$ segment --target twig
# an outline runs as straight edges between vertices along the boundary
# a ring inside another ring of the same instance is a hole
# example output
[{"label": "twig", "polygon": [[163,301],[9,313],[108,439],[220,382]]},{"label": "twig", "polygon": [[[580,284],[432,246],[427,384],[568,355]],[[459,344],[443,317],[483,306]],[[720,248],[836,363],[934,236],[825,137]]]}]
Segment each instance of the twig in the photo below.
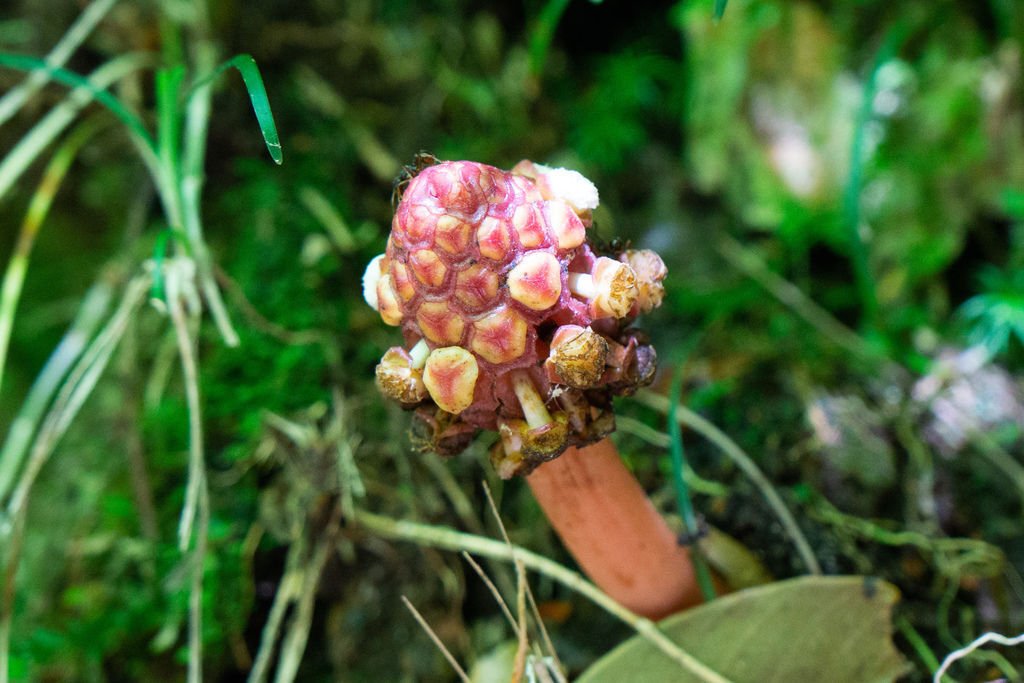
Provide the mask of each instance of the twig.
[{"label": "twig", "polygon": [[938,670],[934,673],[933,683],[941,683],[943,677],[950,666],[958,660],[963,658],[982,646],[992,642],[1008,647],[1013,647],[1019,645],[1024,644],[1024,634],[1013,637],[1009,637],[993,632],[989,632],[980,636],[966,646],[952,652],[946,656]]},{"label": "twig", "polygon": [[402,595],[401,599],[403,603],[411,613],[421,627],[427,634],[455,671],[463,683],[472,683],[469,677],[461,666],[423,617],[408,599],[406,596]]},{"label": "twig", "polygon": [[570,570],[547,558],[518,546],[510,546],[500,541],[461,532],[453,529],[393,519],[358,509],[353,519],[356,524],[381,537],[406,541],[457,552],[465,551],[482,556],[505,561],[521,560],[525,567],[544,575],[589,599],[613,616],[627,624],[664,654],[701,680],[716,683],[724,683],[728,680],[708,667],[669,639],[653,622],[632,612],[619,604],[576,572]]},{"label": "twig", "polygon": [[[675,410],[675,419],[702,435],[724,452],[751,480],[760,491],[790,536],[810,573],[817,575],[822,573],[820,566],[810,546],[791,513],[765,476],[749,456],[733,441],[713,424],[684,406],[679,404]],[[665,414],[670,413],[670,400],[649,390],[641,390],[635,395],[638,401]]]}]

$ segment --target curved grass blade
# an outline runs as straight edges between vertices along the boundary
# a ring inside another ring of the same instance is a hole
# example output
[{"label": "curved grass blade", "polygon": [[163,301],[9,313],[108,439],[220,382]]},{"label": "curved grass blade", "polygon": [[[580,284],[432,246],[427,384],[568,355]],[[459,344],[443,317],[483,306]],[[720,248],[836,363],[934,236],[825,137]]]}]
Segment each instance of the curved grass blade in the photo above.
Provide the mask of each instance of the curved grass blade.
[{"label": "curved grass blade", "polygon": [[95,100],[101,103],[134,133],[140,137],[155,154],[156,150],[155,141],[140,119],[123,105],[118,99],[105,90],[96,87],[87,78],[66,69],[49,65],[44,60],[33,57],[0,52],[0,67],[8,68],[27,72],[46,71],[52,79],[68,86],[87,90]]},{"label": "curved grass blade", "polygon": [[283,155],[278,133],[262,77],[254,58],[247,54],[239,54],[216,67],[210,75],[202,79],[193,86],[188,93],[189,97],[198,90],[209,85],[228,69],[233,68],[238,70],[248,91],[254,112],[269,153],[274,161],[280,165],[283,161]]},{"label": "curved grass blade", "polygon": [[[102,90],[133,72],[150,67],[153,62],[152,55],[145,53],[127,53],[113,58],[96,69],[87,77],[87,85],[76,87],[18,140],[0,161],[0,199],[4,198],[8,192],[32,163],[78,116],[81,110],[94,100],[92,89]],[[150,142],[135,135],[129,136],[149,169],[157,169],[158,164],[156,152]]]},{"label": "curved grass blade", "polygon": [[719,21],[724,15],[727,3],[728,0],[716,0],[714,10],[714,18]]},{"label": "curved grass blade", "polygon": [[[99,22],[106,16],[117,0],[94,0],[82,13],[45,58],[46,64],[56,67],[62,67],[73,53],[90,34]],[[12,88],[0,98],[0,126],[10,120],[29,99],[36,92],[48,81],[47,73],[43,71],[34,71],[25,81]]]}]

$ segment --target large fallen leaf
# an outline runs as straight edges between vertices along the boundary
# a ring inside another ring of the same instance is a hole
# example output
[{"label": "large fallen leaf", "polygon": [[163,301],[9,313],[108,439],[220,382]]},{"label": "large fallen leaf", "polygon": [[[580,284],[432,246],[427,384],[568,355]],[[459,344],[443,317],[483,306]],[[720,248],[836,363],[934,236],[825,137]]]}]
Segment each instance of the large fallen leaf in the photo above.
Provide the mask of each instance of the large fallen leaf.
[{"label": "large fallen leaf", "polygon": [[[866,577],[804,577],[778,582],[722,597],[709,604],[666,619],[659,625],[668,637],[712,669],[735,682],[790,683],[797,681],[827,681],[831,683],[869,683],[894,680],[907,671],[906,663],[892,644],[891,608],[898,598],[898,590],[887,582]],[[639,635],[625,642],[600,659],[579,678],[577,683],[617,683],[631,681],[680,683],[701,680],[681,668]]]}]

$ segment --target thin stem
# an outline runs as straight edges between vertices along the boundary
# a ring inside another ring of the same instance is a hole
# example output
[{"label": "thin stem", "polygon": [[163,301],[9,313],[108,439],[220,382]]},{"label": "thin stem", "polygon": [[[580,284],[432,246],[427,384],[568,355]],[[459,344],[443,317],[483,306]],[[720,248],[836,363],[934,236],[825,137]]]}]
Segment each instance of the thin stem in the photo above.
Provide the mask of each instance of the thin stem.
[{"label": "thin stem", "polygon": [[[822,573],[820,566],[809,544],[792,515],[768,480],[749,456],[733,441],[713,424],[684,406],[677,405],[674,412],[675,419],[699,433],[717,446],[746,474],[760,491],[793,541],[809,572],[816,575]],[[649,390],[642,390],[635,395],[640,402],[665,414],[672,414],[670,400]]]},{"label": "thin stem", "polygon": [[[678,420],[668,419],[668,432],[671,443],[670,451],[673,474],[673,480],[677,503],[687,534],[691,540],[689,546],[698,584],[705,601],[711,602],[716,596],[709,568],[698,541],[700,537],[700,528],[683,474],[685,460],[680,426]],[[682,383],[682,372],[678,369],[672,381],[670,401],[670,414],[674,412],[674,408],[679,406]]]},{"label": "thin stem", "polygon": [[471,679],[429,624],[406,596],[402,594],[401,599],[403,603],[413,616],[414,618],[445,658],[463,683],[471,683]]},{"label": "thin stem", "polygon": [[[6,195],[29,166],[41,153],[75,118],[84,107],[95,99],[96,94],[127,75],[151,64],[153,56],[141,53],[129,53],[114,58],[98,68],[88,77],[86,84],[76,87],[28,132],[23,136],[0,163],[0,199]],[[153,169],[156,158],[151,141],[145,138],[139,139],[140,133],[129,127],[145,162]]]},{"label": "thin stem", "polygon": [[39,472],[48,460],[53,450],[94,388],[127,327],[130,318],[143,300],[148,284],[147,276],[139,276],[128,283],[119,306],[106,325],[88,347],[68,374],[36,437],[27,463],[7,505],[7,514],[12,517],[25,505],[32,487]]},{"label": "thin stem", "polygon": [[[86,293],[74,320],[38,375],[14,420],[10,424],[0,455],[0,507],[7,500],[33,436],[51,400],[61,387],[61,381],[78,360],[107,312],[113,295],[113,285],[102,276]],[[0,536],[4,532],[0,526]]]},{"label": "thin stem", "polygon": [[286,567],[262,632],[259,648],[248,678],[248,683],[264,683],[268,672],[280,629],[289,606],[301,591],[305,569],[305,539],[300,533],[291,543],[286,562]]},{"label": "thin stem", "polygon": [[547,0],[540,12],[529,38],[529,51],[530,73],[534,78],[539,79],[543,72],[552,40],[562,17],[569,4],[569,0]]},{"label": "thin stem", "polygon": [[1012,456],[990,435],[981,431],[975,431],[969,434],[970,442],[976,446],[978,450],[993,466],[1002,471],[1003,475],[1016,487],[1023,507],[1024,505],[1024,466]]},{"label": "thin stem", "polygon": [[166,274],[168,308],[176,338],[184,379],[189,422],[189,470],[185,501],[180,518],[178,534],[179,550],[184,552],[188,547],[201,488],[204,484],[205,471],[204,462],[202,425],[197,366],[194,347],[182,301],[184,294],[182,290],[183,280],[189,276],[180,272],[183,263],[171,262],[166,265]]},{"label": "thin stem", "polygon": [[716,245],[717,251],[731,264],[756,282],[783,304],[790,308],[801,318],[833,343],[857,357],[875,361],[879,360],[880,355],[855,332],[846,326],[802,292],[799,288],[774,272],[754,253],[729,236],[723,236]]},{"label": "thin stem", "polygon": [[[616,415],[616,427],[619,432],[633,435],[652,445],[666,449],[671,447],[671,436],[629,416]],[[715,497],[726,497],[729,493],[729,487],[719,482],[703,478],[695,472],[688,462],[684,460],[682,476],[688,488],[697,493]]]},{"label": "thin stem", "polygon": [[[62,67],[118,0],[94,0],[79,16],[46,57],[44,61],[51,68]],[[34,94],[50,80],[50,72],[45,70],[35,70],[24,81],[13,88],[0,98],[0,126],[10,120],[28,100]]]},{"label": "thin stem", "polygon": [[197,504],[198,512],[198,522],[196,526],[196,541],[192,561],[192,570],[189,601],[189,617],[188,640],[189,644],[188,683],[202,683],[202,608],[204,568],[207,548],[210,512],[210,503],[208,485],[204,471],[200,484]]},{"label": "thin stem", "polygon": [[899,631],[911,646],[921,661],[930,672],[936,671],[939,667],[939,663],[933,652],[923,637],[917,631],[905,616],[899,615],[894,620],[894,624]]},{"label": "thin stem", "polygon": [[[204,171],[206,144],[211,109],[212,88],[207,84],[191,92],[186,107],[182,164],[181,191],[183,210],[183,227],[190,240],[197,267],[198,280],[213,319],[226,345],[233,347],[239,345],[239,338],[229,318],[213,273],[212,261],[203,234],[200,199],[205,176]],[[216,67],[217,49],[202,31],[194,49],[195,68],[198,73],[209,73]],[[205,13],[205,6],[198,11]]]},{"label": "thin stem", "polygon": [[13,527],[6,546],[4,570],[0,587],[0,683],[9,683],[10,667],[9,658],[11,628],[13,617],[17,573],[24,537],[25,523],[27,508],[22,508],[16,516],[13,522]]},{"label": "thin stem", "polygon": [[525,567],[544,575],[589,599],[613,616],[627,624],[664,654],[701,680],[717,683],[724,683],[728,680],[673,643],[653,622],[634,613],[622,606],[580,575],[547,558],[521,547],[443,527],[393,519],[358,509],[352,521],[379,536],[396,540],[403,540],[451,551],[464,551],[498,560],[509,561],[521,560]]},{"label": "thin stem", "polygon": [[77,128],[56,152],[44,171],[42,180],[29,205],[4,277],[0,299],[0,387],[2,382],[10,337],[16,312],[35,239],[48,213],[54,198],[70,165],[83,145],[99,128],[98,120],[92,119]]},{"label": "thin stem", "polygon": [[340,509],[335,509],[331,516],[329,525],[322,533],[320,539],[303,571],[303,578],[298,602],[292,618],[288,632],[284,639],[275,679],[276,683],[292,683],[296,678],[303,654],[305,650],[312,622],[315,599],[318,585],[327,561],[335,545],[340,526]]}]

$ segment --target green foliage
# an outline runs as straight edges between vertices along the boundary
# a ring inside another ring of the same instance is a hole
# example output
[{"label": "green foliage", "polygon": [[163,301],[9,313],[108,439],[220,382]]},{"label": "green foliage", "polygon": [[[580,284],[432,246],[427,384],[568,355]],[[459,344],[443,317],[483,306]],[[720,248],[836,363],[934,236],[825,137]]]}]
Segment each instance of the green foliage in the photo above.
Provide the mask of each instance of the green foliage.
[{"label": "green foliage", "polygon": [[994,268],[989,268],[982,272],[980,279],[984,291],[965,302],[959,311],[971,324],[970,337],[972,343],[984,346],[991,356],[996,356],[1006,351],[1013,337],[1020,344],[1024,344],[1024,271],[1017,269],[1007,272]]},{"label": "green foliage", "polygon": [[[777,509],[792,509],[797,533],[826,572],[879,575],[902,591],[895,642],[923,680],[943,655],[986,629],[1019,630],[1021,568],[1019,391],[1024,353],[1024,107],[1019,90],[1024,13],[1014,2],[790,2],[779,0],[687,1],[644,9],[613,2],[354,2],[89,4],[96,17],[65,60],[42,61],[74,16],[72,3],[43,0],[0,10],[0,73],[0,91],[29,93],[0,126],[0,210],[7,225],[18,225],[36,195],[51,198],[29,260],[12,233],[0,236],[0,252],[20,254],[25,288],[3,312],[12,334],[0,398],[1,424],[61,408],[69,370],[86,368],[80,406],[31,485],[10,624],[9,680],[159,680],[184,677],[201,660],[207,681],[244,677],[258,657],[297,663],[296,680],[445,680],[451,670],[397,601],[406,594],[466,666],[514,637],[486,590],[458,554],[387,540],[350,522],[352,508],[491,534],[480,478],[490,478],[487,436],[450,463],[408,449],[408,414],[382,403],[373,384],[373,365],[400,336],[361,301],[364,264],[385,247],[392,177],[419,150],[508,167],[523,158],[583,169],[602,191],[593,233],[660,249],[671,269],[665,305],[643,319],[663,358],[690,358],[679,378],[680,404],[728,437],[717,443],[686,427],[669,440],[661,413],[634,399],[621,401],[623,449],[656,502],[671,510],[670,445],[686,452],[684,476],[693,510],[778,579],[806,571]],[[607,614],[545,577],[530,577],[559,655],[575,675],[630,635]],[[489,482],[513,541],[571,566],[520,482]],[[719,617],[696,648],[780,646],[778,624],[737,635],[752,620]],[[874,625],[864,647],[888,643],[888,612],[840,603],[819,612],[844,616],[850,631]],[[4,456],[0,469],[0,559],[11,559],[10,494],[26,460]],[[107,324],[123,291],[143,283],[115,343],[93,349],[104,363],[76,365]],[[975,654],[953,671],[964,680],[1019,672],[1020,653],[1006,650],[1004,660]],[[984,365],[963,375],[933,360],[969,343],[986,347]],[[194,515],[196,535],[177,538],[183,507],[207,487],[209,523]],[[484,568],[514,606],[515,574],[497,563]],[[21,90],[19,69],[37,70],[54,82],[40,90]],[[195,351],[198,402],[182,369],[182,346]],[[199,410],[203,467],[196,471],[190,419]],[[961,407],[961,394],[976,406],[1005,410],[1001,423]],[[952,449],[935,435],[952,424],[964,438]],[[820,594],[778,583],[796,604]],[[755,468],[723,455],[722,442],[739,449]],[[167,312],[180,303],[187,345]],[[174,268],[193,263],[192,293]],[[277,595],[284,601],[277,630],[268,629]],[[664,372],[651,391],[669,392]]]}]

